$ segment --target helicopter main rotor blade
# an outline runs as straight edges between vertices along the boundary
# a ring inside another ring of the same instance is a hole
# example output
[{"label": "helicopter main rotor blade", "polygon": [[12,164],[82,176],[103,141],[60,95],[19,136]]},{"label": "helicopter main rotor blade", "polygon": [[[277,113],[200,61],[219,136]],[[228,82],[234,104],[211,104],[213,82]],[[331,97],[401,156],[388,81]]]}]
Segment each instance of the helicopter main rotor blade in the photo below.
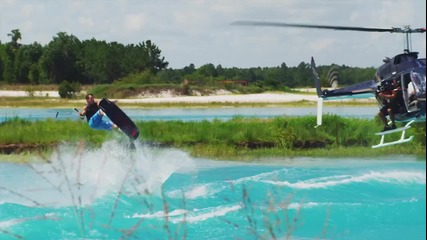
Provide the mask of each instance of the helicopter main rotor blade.
[{"label": "helicopter main rotor blade", "polygon": [[421,33],[425,33],[426,32],[426,28],[417,28],[416,30],[415,28],[413,32]]},{"label": "helicopter main rotor blade", "polygon": [[272,22],[250,21],[237,21],[232,23],[232,25],[258,26],[279,27],[285,27],[306,28],[323,29],[327,29],[349,31],[354,31],[375,32],[404,32],[405,29],[395,28],[371,28],[359,27],[337,26],[321,25],[299,24],[292,24],[286,23]]}]

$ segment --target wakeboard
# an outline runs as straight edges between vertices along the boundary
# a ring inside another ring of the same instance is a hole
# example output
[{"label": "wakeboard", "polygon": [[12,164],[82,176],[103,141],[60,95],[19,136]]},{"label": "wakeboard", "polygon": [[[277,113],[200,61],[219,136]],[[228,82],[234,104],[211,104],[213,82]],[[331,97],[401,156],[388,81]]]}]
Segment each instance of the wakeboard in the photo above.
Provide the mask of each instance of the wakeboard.
[{"label": "wakeboard", "polygon": [[111,101],[106,98],[104,98],[99,102],[99,106],[105,113],[112,122],[118,126],[118,128],[130,138],[134,140],[138,138],[139,134],[139,130],[134,123],[115,103]]}]

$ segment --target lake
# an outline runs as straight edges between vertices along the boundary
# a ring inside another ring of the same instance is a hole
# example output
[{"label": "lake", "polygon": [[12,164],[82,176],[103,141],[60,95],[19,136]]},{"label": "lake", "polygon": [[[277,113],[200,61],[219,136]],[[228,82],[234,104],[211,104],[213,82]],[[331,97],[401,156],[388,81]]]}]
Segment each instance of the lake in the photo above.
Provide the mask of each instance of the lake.
[{"label": "lake", "polygon": [[288,237],[292,239],[426,239],[426,161],[410,155],[381,157],[373,159],[355,158],[292,158],[262,159],[256,162],[215,161],[207,159],[194,158],[179,149],[159,149],[137,144],[135,151],[130,152],[119,142],[113,140],[103,144],[100,149],[85,151],[62,145],[51,157],[33,156],[40,163],[24,164],[0,163],[0,239],[168,239],[284,239]]},{"label": "lake", "polygon": [[[282,116],[316,116],[316,107],[234,107],[212,108],[163,108],[159,109],[143,108],[124,108],[125,113],[129,115],[129,117],[135,121],[168,120],[196,121],[205,120],[211,120],[215,119],[228,120],[234,117],[270,118]],[[0,122],[4,121],[11,118],[18,117],[31,120],[42,120],[47,118],[56,119],[79,119],[77,114],[73,109],[65,108],[53,109],[45,108],[0,108]],[[346,117],[367,118],[373,118],[377,113],[379,109],[375,106],[345,106],[341,107],[324,107],[324,114],[333,114]]]}]

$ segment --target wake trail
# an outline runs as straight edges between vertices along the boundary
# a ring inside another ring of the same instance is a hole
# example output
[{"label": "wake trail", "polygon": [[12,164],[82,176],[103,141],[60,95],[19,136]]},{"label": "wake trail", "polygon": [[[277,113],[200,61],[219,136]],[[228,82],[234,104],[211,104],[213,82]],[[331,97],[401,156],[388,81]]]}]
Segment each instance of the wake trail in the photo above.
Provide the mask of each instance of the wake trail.
[{"label": "wake trail", "polygon": [[262,182],[278,186],[284,186],[297,189],[318,189],[350,184],[355,183],[368,183],[373,182],[386,183],[409,184],[417,184],[426,185],[426,176],[425,172],[409,171],[393,171],[383,172],[373,171],[360,175],[353,176],[351,175],[342,175],[327,177],[323,177],[311,179],[303,181],[292,182],[286,181],[282,181],[262,180]]}]

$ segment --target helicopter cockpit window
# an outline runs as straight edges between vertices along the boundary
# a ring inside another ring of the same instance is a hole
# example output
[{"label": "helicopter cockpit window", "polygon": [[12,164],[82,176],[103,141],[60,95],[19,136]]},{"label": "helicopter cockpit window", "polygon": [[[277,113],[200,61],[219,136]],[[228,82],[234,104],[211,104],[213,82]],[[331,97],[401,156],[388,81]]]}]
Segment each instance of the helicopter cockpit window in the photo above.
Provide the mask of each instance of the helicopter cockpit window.
[{"label": "helicopter cockpit window", "polygon": [[408,62],[413,61],[417,59],[417,54],[406,54],[402,55],[399,55],[394,58],[394,64],[397,65],[404,62]]},{"label": "helicopter cockpit window", "polygon": [[401,57],[395,57],[394,62],[395,66],[396,65],[400,64],[401,60]]}]

